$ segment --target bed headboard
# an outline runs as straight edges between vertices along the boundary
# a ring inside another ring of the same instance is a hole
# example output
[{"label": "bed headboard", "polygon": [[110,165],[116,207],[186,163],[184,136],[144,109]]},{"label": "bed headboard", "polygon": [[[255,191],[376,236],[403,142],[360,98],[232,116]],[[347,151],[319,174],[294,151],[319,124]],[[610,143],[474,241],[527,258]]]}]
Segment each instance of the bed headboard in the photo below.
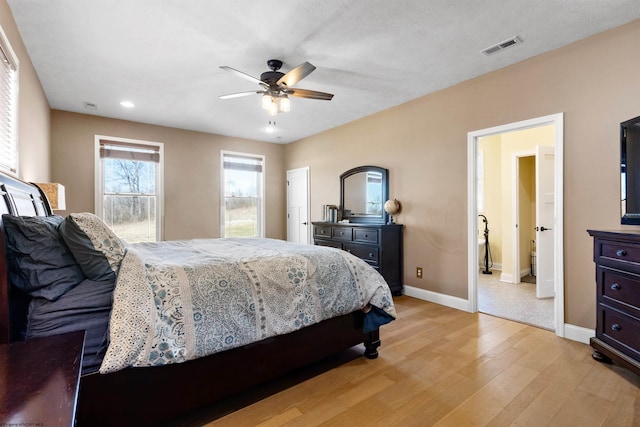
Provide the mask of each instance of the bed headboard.
[{"label": "bed headboard", "polygon": [[20,312],[25,309],[11,297],[15,294],[10,287],[8,279],[8,270],[4,229],[2,222],[1,215],[6,213],[23,216],[44,216],[51,215],[52,211],[47,197],[37,186],[1,172],[0,173],[0,343],[6,343],[11,341],[15,338],[12,333],[11,322],[16,312]]}]

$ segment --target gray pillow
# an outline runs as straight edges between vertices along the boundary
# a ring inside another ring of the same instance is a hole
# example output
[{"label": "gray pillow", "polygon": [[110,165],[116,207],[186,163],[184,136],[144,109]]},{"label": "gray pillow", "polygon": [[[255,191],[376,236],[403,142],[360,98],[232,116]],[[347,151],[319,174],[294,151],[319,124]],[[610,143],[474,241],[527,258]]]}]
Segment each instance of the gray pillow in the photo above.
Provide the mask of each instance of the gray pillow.
[{"label": "gray pillow", "polygon": [[59,228],[60,233],[86,277],[94,281],[113,280],[119,268],[125,250],[123,242],[117,236],[100,218],[91,213],[71,213],[62,223]]},{"label": "gray pillow", "polygon": [[59,299],[55,301],[47,301],[41,298],[33,298],[29,306],[28,323],[26,331],[26,339],[52,335],[81,330],[86,330],[82,363],[82,374],[98,370],[108,343],[108,325],[112,302],[112,295],[114,288],[114,281],[98,282],[85,279]]},{"label": "gray pillow", "polygon": [[9,264],[9,279],[13,285],[34,297],[41,297],[51,301],[55,301],[66,292],[74,287],[84,279],[84,275],[59,234],[58,225],[63,222],[63,218],[55,215],[44,217],[19,217],[3,213],[2,217],[7,238],[7,256]]}]

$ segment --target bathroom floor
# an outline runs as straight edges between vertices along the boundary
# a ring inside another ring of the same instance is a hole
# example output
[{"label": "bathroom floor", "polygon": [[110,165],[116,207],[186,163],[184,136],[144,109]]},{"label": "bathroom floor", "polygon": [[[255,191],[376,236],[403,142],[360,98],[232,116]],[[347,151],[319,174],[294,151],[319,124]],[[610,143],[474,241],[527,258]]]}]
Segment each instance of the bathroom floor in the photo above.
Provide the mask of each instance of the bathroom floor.
[{"label": "bathroom floor", "polygon": [[[489,275],[478,273],[478,310],[483,313],[515,321],[550,330],[555,330],[554,319],[554,298],[537,299],[535,283],[522,282],[518,284],[499,282],[500,271],[494,269],[493,274]],[[534,281],[532,276],[528,281]]]}]

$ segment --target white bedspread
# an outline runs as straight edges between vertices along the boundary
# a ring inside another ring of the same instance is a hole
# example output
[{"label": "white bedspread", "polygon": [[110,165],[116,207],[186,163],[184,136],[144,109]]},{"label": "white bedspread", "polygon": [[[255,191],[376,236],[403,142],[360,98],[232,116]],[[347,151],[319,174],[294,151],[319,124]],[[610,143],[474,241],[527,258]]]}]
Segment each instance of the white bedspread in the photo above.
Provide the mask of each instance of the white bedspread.
[{"label": "white bedspread", "polygon": [[181,362],[258,341],[276,335],[288,333],[314,323],[365,308],[369,303],[395,318],[395,310],[389,288],[380,274],[361,260],[344,251],[324,247],[294,244],[278,240],[241,238],[142,243],[129,245],[118,274],[110,323],[110,343],[100,369],[101,373],[113,372],[131,366],[150,366]]}]

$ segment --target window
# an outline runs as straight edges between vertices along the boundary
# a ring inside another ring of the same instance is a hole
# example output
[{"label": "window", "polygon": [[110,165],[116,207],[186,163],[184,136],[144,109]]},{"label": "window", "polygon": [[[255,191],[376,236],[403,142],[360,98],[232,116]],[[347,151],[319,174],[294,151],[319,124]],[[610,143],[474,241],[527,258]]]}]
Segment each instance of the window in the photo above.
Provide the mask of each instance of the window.
[{"label": "window", "polygon": [[222,152],[222,178],[221,225],[221,236],[226,237],[264,237],[264,156],[227,152]]},{"label": "window", "polygon": [[366,175],[367,184],[366,186],[367,190],[366,213],[368,215],[375,215],[377,216],[382,215],[383,200],[381,200],[382,190],[382,174],[379,172],[367,172]]},{"label": "window", "polygon": [[0,169],[17,174],[18,163],[17,154],[17,121],[18,99],[18,61],[10,46],[4,33],[0,27]]},{"label": "window", "polygon": [[96,170],[96,213],[119,236],[130,242],[161,241],[162,179],[163,144],[148,142],[96,136],[97,165]]}]

